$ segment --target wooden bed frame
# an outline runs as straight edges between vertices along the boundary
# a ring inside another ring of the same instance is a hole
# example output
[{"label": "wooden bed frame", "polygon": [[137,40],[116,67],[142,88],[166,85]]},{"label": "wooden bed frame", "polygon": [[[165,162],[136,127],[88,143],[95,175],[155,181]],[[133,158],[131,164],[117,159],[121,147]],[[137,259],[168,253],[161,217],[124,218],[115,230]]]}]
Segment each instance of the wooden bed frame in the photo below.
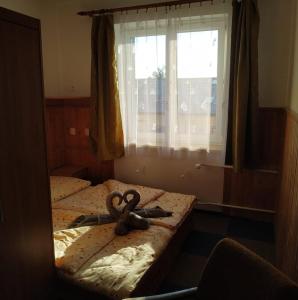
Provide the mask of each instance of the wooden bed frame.
[{"label": "wooden bed frame", "polygon": [[[158,289],[168,273],[185,240],[192,228],[192,218],[193,214],[191,209],[187,215],[186,215],[165,249],[159,257],[145,273],[130,296],[134,297],[151,295],[158,291]],[[110,300],[110,298],[97,292],[92,291],[68,281],[61,279],[57,274],[53,291],[54,295],[54,299],[65,300],[71,299],[74,300]]]}]

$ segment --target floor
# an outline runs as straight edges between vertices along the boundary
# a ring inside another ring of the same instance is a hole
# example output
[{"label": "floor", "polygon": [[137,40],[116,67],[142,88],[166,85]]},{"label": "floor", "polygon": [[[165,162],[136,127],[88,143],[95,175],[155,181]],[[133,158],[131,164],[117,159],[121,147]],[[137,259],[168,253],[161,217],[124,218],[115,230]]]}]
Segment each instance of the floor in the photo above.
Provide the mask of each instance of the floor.
[{"label": "floor", "polygon": [[264,258],[274,264],[275,260],[275,250],[273,225],[271,223],[256,221],[252,221],[247,219],[234,217],[228,217],[221,214],[197,211],[194,213],[193,226],[193,230],[188,236],[176,261],[161,287],[159,292],[161,293],[184,289],[185,288],[197,286],[200,279],[201,273],[204,266],[211,251],[218,241],[225,237],[228,237],[238,241]]}]

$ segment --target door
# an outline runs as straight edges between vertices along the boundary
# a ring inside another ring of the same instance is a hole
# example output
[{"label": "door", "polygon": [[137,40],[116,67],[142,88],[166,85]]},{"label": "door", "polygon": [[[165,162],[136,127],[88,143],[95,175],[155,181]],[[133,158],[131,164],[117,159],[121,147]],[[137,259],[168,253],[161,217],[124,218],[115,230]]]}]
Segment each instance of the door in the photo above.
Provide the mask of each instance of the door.
[{"label": "door", "polygon": [[44,299],[53,275],[53,246],[49,189],[49,181],[47,168],[44,113],[43,87],[41,57],[40,24],[38,20],[0,8],[0,299]]}]

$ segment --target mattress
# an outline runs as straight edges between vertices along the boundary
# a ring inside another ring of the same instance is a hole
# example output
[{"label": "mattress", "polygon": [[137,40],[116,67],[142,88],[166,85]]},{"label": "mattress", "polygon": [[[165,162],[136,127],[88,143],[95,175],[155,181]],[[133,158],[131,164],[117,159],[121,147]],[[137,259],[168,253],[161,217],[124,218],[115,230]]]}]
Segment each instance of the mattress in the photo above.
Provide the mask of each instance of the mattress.
[{"label": "mattress", "polygon": [[86,188],[91,185],[91,182],[89,181],[84,180],[72,177],[56,176],[50,176],[50,180],[51,200],[53,202],[58,201],[62,199],[78,192]]},{"label": "mattress", "polygon": [[[194,196],[166,192],[158,189],[134,185],[130,185],[114,180],[110,180],[96,186],[86,188],[79,192],[53,203],[53,218],[55,253],[55,263],[60,275],[66,279],[114,299],[127,298],[135,288],[144,274],[165,249],[168,243],[191,209],[195,200]],[[116,190],[122,192],[132,188],[137,190],[141,196],[141,207],[153,207],[158,206],[173,212],[173,217],[156,219],[167,227],[151,225],[149,229],[144,231],[135,230],[124,236],[115,236],[114,231],[115,223],[96,226],[89,226],[73,229],[67,229],[71,222],[81,214],[107,214],[105,203],[106,196],[111,192]]]}]

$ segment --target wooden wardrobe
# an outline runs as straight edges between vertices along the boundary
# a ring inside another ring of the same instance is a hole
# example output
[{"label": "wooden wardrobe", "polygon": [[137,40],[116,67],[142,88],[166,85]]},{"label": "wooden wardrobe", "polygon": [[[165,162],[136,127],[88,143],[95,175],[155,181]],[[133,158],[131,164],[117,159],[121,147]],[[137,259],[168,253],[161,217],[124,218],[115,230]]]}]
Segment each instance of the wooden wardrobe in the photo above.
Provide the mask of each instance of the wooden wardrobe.
[{"label": "wooden wardrobe", "polygon": [[0,296],[1,300],[46,299],[49,291],[54,269],[49,183],[47,164],[46,142],[44,118],[44,107],[43,84],[41,52],[40,25],[39,20],[0,8]]}]

